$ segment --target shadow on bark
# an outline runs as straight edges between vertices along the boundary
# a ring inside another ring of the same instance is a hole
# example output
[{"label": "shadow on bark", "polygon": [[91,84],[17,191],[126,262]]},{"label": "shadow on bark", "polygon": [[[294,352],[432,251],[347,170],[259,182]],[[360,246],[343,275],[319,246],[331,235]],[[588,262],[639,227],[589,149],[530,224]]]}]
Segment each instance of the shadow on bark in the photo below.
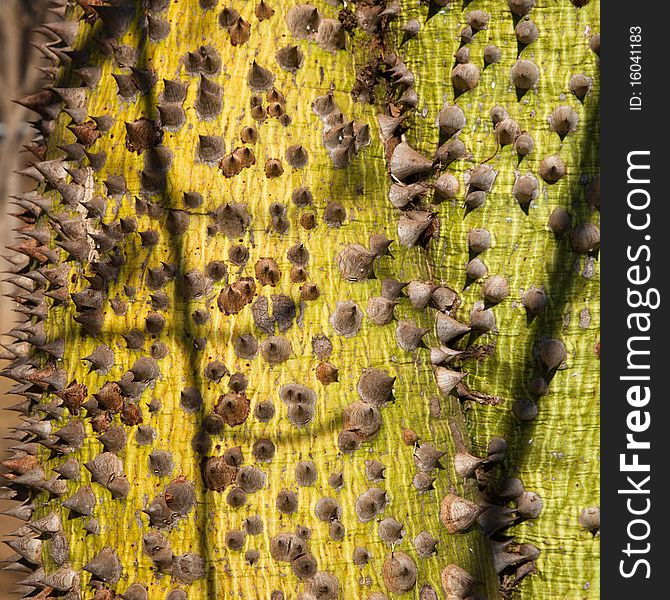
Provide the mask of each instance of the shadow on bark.
[{"label": "shadow on bark", "polygon": [[[511,400],[524,400],[533,396],[528,392],[528,384],[533,378],[542,374],[534,349],[540,341],[553,338],[561,340],[566,317],[570,305],[576,301],[584,280],[587,261],[600,259],[597,253],[590,255],[579,255],[572,250],[567,234],[558,239],[553,257],[548,257],[548,262],[554,266],[544,284],[549,301],[546,310],[538,317],[533,342],[527,347],[523,363],[523,368],[512,372]],[[598,96],[581,126],[591,133],[583,146],[574,150],[580,154],[580,160],[575,162],[574,173],[571,185],[566,193],[566,201],[560,206],[572,214],[572,226],[592,220],[593,210],[584,198],[586,183],[583,176],[588,174],[588,182],[598,173],[599,147],[599,115],[600,101]],[[537,420],[520,421],[508,410],[502,433],[509,443],[506,462],[508,476],[515,476],[514,470],[524,464],[529,448],[528,440],[535,437],[538,426]],[[545,376],[550,386],[555,372]],[[573,358],[568,347],[568,362]],[[542,398],[538,398],[538,403],[547,402]]]},{"label": "shadow on bark", "polygon": [[[191,316],[193,303],[180,297],[178,281],[175,281],[171,301],[173,310],[172,329],[165,332],[179,342],[182,353],[188,357],[188,366],[189,386],[194,387],[204,399],[206,383],[203,378],[203,366],[194,343],[197,336]],[[217,594],[217,587],[215,581],[216,571],[208,567],[215,561],[213,549],[214,542],[208,532],[208,522],[210,515],[215,513],[210,503],[211,492],[204,490],[202,503],[197,504],[197,528],[200,540],[200,546],[206,565],[207,597],[214,598]],[[166,212],[176,208],[179,199],[173,195],[178,186],[171,185],[169,169],[165,173],[165,180],[161,191],[157,194],[147,194],[147,199],[154,198]],[[163,222],[163,230],[168,236],[177,261],[178,273],[176,279],[184,274],[184,267],[188,261],[183,236],[171,234]],[[135,67],[139,69],[151,69],[148,53],[148,36],[146,30],[138,26],[136,36],[140,40]],[[142,116],[149,119],[158,119],[157,109],[158,99],[157,83],[145,94],[139,96],[144,110]],[[203,430],[204,406],[198,410],[198,433],[206,435]],[[203,459],[208,452],[202,452],[195,437],[192,442],[193,450]]]}]

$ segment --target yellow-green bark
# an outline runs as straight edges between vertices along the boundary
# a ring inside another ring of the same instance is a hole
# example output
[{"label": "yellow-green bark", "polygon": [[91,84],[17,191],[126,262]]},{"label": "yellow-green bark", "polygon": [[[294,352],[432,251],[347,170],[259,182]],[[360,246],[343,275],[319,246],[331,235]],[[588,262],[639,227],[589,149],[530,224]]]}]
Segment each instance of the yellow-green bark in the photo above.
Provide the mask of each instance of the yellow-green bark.
[{"label": "yellow-green bark", "polygon": [[[511,444],[507,468],[546,500],[542,516],[515,527],[516,539],[535,543],[543,552],[537,562],[539,575],[524,580],[521,597],[575,599],[599,596],[599,539],[580,527],[578,517],[584,507],[599,504],[599,262],[592,262],[593,276],[584,278],[585,258],[573,253],[567,239],[557,240],[545,223],[556,206],[571,211],[573,222],[599,222],[599,215],[586,203],[586,183],[598,172],[599,94],[597,58],[589,48],[591,37],[599,31],[599,1],[578,9],[564,1],[539,1],[530,14],[540,30],[539,40],[521,52],[522,59],[531,56],[542,72],[537,93],[528,93],[520,103],[509,81],[509,70],[516,56],[513,21],[504,2],[471,2],[466,9],[484,9],[492,14],[489,29],[473,36],[471,55],[479,57],[487,43],[503,47],[503,61],[485,70],[476,89],[457,100],[468,118],[468,126],[461,136],[477,163],[497,152],[488,112],[492,106],[502,105],[535,140],[535,152],[519,164],[512,148],[505,148],[489,163],[500,172],[486,205],[464,217],[461,206],[443,208],[440,244],[436,245],[435,276],[455,283],[464,281],[464,264],[467,260],[467,230],[483,226],[491,232],[495,245],[483,255],[489,272],[509,276],[512,295],[496,312],[499,332],[494,358],[466,366],[470,386],[507,399],[504,405],[493,408],[476,406],[466,417],[475,448],[481,455],[491,435],[503,435]],[[445,82],[453,54],[459,47],[455,35],[466,22],[459,10],[436,16],[404,50],[408,65],[415,72],[419,96],[429,105],[428,117],[416,120],[411,139],[428,154],[435,146],[437,136],[433,123],[444,98],[454,97]],[[527,385],[538,372],[532,349],[534,340],[554,337],[563,340],[569,352],[565,370],[559,370],[550,385],[548,395],[539,400],[539,417],[528,423],[519,423],[510,410],[513,400],[531,397]],[[526,217],[511,194],[516,172],[537,174],[542,157],[558,152],[568,167],[567,175],[554,186],[540,181],[542,191]],[[568,104],[579,113],[578,129],[562,141],[549,128],[548,117],[555,106]],[[544,314],[529,326],[519,298],[532,285],[544,286],[550,302]],[[593,78],[593,88],[582,103],[568,92],[569,79],[578,72]],[[465,296],[463,318],[479,295],[476,286]],[[461,172],[473,164],[456,163],[455,173]],[[408,10],[406,14],[419,18],[420,10]],[[433,50],[436,39],[442,42],[440,51]]]},{"label": "yellow-green bark", "polygon": [[[136,49],[136,68],[153,70],[158,79],[149,92],[124,102],[111,73],[130,73],[91,41],[101,30],[82,21],[75,46],[92,50],[91,63],[102,67],[100,82],[86,93],[87,116],[113,115],[115,125],[86,149],[108,155],[103,168],[85,180],[93,195],[106,196],[104,181],[111,175],[124,175],[128,191],[118,205],[109,197],[104,224],[134,216],[138,231],[156,230],[161,236],[154,248],[143,247],[138,233],[127,234],[118,245],[126,259],[117,280],[108,284],[103,330],[92,338],[75,321],[75,305],[48,300],[47,338],[65,340],[65,354],[58,366],[93,395],[108,381],[118,381],[152,345],[149,334],[141,351],[127,350],[123,335],[136,328],[143,332],[148,313],[161,312],[166,326],[155,338],[167,346],[169,355],[157,361],[161,375],[138,399],[145,423],[157,432],[154,442],[140,446],[135,440],[136,426],[124,426],[129,439],[119,455],[131,489],[126,499],[116,499],[99,483],[93,483],[100,533],[85,536],[84,518],[70,518],[57,499],[38,494],[33,520],[55,511],[61,514],[73,569],[81,572],[81,598],[94,598],[85,567],[103,547],[112,546],[121,560],[122,576],[111,588],[120,594],[136,581],[148,587],[150,600],[165,598],[171,589],[182,587],[190,598],[269,598],[275,589],[294,599],[306,589],[287,564],[275,561],[269,552],[272,537],[302,525],[312,529],[307,544],[321,570],[338,577],[341,598],[366,599],[374,591],[393,597],[416,597],[425,583],[445,598],[439,574],[450,563],[466,569],[481,582],[475,591],[490,600],[502,596],[488,541],[478,528],[450,535],[440,521],[440,502],[450,492],[480,502],[476,481],[457,478],[453,468],[457,429],[472,453],[483,458],[492,436],[504,437],[510,445],[502,473],[515,476],[544,499],[543,514],[506,532],[541,549],[537,575],[525,578],[519,587],[521,598],[596,598],[598,538],[579,528],[580,509],[598,503],[597,421],[598,262],[572,252],[567,236],[557,240],[545,223],[556,206],[570,208],[574,223],[599,220],[584,199],[585,185],[597,172],[598,59],[588,45],[598,26],[598,2],[577,9],[567,0],[541,1],[531,12],[541,37],[520,53],[540,66],[540,84],[519,100],[508,74],[518,55],[513,20],[505,2],[454,3],[427,20],[428,6],[401,1],[400,13],[383,34],[385,52],[396,51],[413,73],[420,104],[406,122],[408,143],[430,158],[438,145],[437,116],[444,103],[455,102],[450,75],[466,13],[474,9],[490,12],[490,24],[470,41],[471,60],[481,65],[483,47],[494,43],[502,49],[502,61],[483,70],[477,87],[455,99],[468,120],[460,136],[470,154],[448,167],[462,184],[456,200],[433,205],[440,227],[426,248],[398,244],[398,212],[387,199],[391,181],[375,115],[385,111],[385,84],[380,80],[373,103],[365,104],[351,97],[358,69],[380,50],[359,27],[347,40],[347,49],[331,52],[291,35],[285,19],[294,2],[273,3],[274,16],[259,22],[252,2],[230,3],[251,26],[249,41],[234,47],[218,20],[223,4],[204,11],[197,0],[177,0],[158,16],[170,23],[169,36],[157,43],[145,38],[141,2],[131,27],[117,42]],[[391,324],[375,326],[365,314],[368,299],[379,295],[382,278],[431,281],[458,290],[462,304],[452,315],[467,324],[473,303],[481,299],[481,281],[464,289],[468,230],[475,226],[490,230],[494,244],[482,256],[490,274],[508,277],[512,294],[494,308],[498,332],[482,335],[474,344],[496,344],[491,357],[462,361],[470,389],[503,399],[493,407],[442,395],[436,386],[428,347],[436,347],[435,309],[417,310],[402,296]],[[183,274],[219,259],[227,264],[229,282],[255,276],[254,263],[265,257],[275,258],[282,276],[276,286],[256,284],[255,297],[282,293],[294,299],[298,316],[283,335],[293,346],[289,360],[272,366],[264,358],[240,359],[233,348],[237,336],[251,333],[261,342],[269,336],[256,328],[250,304],[228,316],[217,307],[217,297],[227,281],[215,282],[204,298],[183,299],[175,277],[163,289],[171,299],[168,309],[152,311],[146,269],[170,262]],[[212,437],[211,457],[239,445],[246,464],[267,472],[267,484],[235,510],[226,503],[226,493],[205,489],[201,474],[202,457],[191,441],[228,387],[229,374],[213,383],[203,373],[212,359],[247,377],[251,412],[245,422]],[[142,536],[152,530],[143,509],[177,476],[196,484],[197,506],[165,535],[175,556],[192,551],[205,559],[207,575],[188,585],[158,571],[142,548]],[[173,152],[164,190],[147,196],[139,187],[148,150],[139,155],[126,149],[126,124],[142,118],[157,120],[164,78],[187,82],[186,123],[177,132],[164,131],[161,145]],[[359,400],[356,387],[362,371],[373,366],[396,377],[392,402],[381,407],[380,433],[350,454],[337,448],[344,407]],[[371,126],[372,140],[343,168],[335,168],[322,143],[323,124],[311,104],[331,89],[344,118]],[[560,338],[569,350],[565,368],[556,371],[534,421],[521,423],[510,413],[514,401],[529,398],[528,381],[539,372],[532,348],[542,338]],[[210,77],[223,88],[223,108],[213,120],[203,121],[194,109],[200,76],[185,73],[183,56],[210,43],[221,56],[222,68]],[[270,118],[259,124],[251,117],[248,73],[253,61],[273,72],[291,124]],[[353,283],[342,278],[336,257],[351,243],[367,245],[375,232],[392,239],[391,255],[375,259],[375,278]],[[227,153],[242,145],[253,149],[256,164],[227,179],[219,167],[197,160],[198,135],[223,136]],[[488,111],[498,103],[535,139],[535,152],[520,162],[511,147],[498,148]],[[316,392],[316,413],[307,427],[292,426],[278,391],[287,383],[301,383]],[[418,569],[417,584],[405,595],[390,593],[382,575],[384,562],[394,550],[410,554]],[[487,161],[499,174],[483,208],[464,213],[465,172]],[[432,491],[420,495],[411,482],[416,472],[414,453],[424,443],[446,452]],[[243,235],[233,238],[208,231],[214,210],[227,203],[242,203],[252,220]],[[308,279],[321,291],[317,300],[300,301],[300,283],[291,283],[287,250],[299,241],[309,250]],[[338,302],[352,299],[364,313],[361,330],[352,337],[338,336],[329,320]],[[191,220],[183,236],[169,233],[164,219],[137,213],[136,196],[170,211],[185,210]],[[328,361],[338,368],[338,382],[325,386],[317,378],[312,338],[327,334],[334,346]],[[362,524],[356,516],[355,500],[371,486],[386,490],[390,500],[380,517]],[[342,508],[343,540],[335,541],[313,511],[322,497],[335,497]],[[525,215],[511,193],[516,172],[532,172],[540,182],[540,194]],[[423,348],[408,352],[397,346],[396,327],[403,318],[430,329]],[[562,141],[549,129],[548,115],[559,105],[572,105],[579,117],[578,128]],[[264,533],[247,537],[242,552],[226,548],[225,535],[256,513],[263,519]],[[543,286],[550,301],[545,312],[529,324],[519,299],[531,285]],[[58,146],[75,141],[67,113],[61,112],[48,141],[48,160],[64,155]],[[115,351],[115,365],[107,375],[96,374],[82,359],[103,342]],[[554,185],[545,185],[538,174],[541,159],[558,152],[567,166],[567,175]],[[276,50],[295,43],[303,50],[304,63],[294,75],[277,66]],[[83,409],[87,436],[83,447],[67,457],[86,463],[104,451]],[[378,537],[378,520],[392,516],[404,526],[404,539],[393,549]],[[175,465],[170,477],[152,475],[148,457],[155,450],[171,451]],[[578,72],[593,78],[593,87],[582,103],[567,91],[569,78]],[[69,293],[87,289],[90,264],[71,261]],[[315,485],[297,486],[294,470],[300,460],[313,460],[319,473]],[[438,538],[436,555],[419,558],[412,540],[423,530]],[[204,400],[201,410],[188,414],[179,404],[182,389],[198,387]],[[282,235],[273,230],[269,206],[276,202],[286,205],[290,229]],[[251,448],[259,438],[271,438],[277,450],[269,464],[254,459]],[[298,510],[290,515],[278,512],[275,498],[284,488],[298,493]],[[343,206],[347,217],[340,228],[326,225],[323,210],[333,201]],[[292,168],[285,159],[286,149],[300,143],[310,159],[306,168]],[[401,46],[399,26],[412,17],[421,21],[421,33]],[[271,398],[277,414],[266,424],[253,417],[257,403]],[[386,467],[382,483],[368,481],[365,460],[380,460]],[[227,259],[234,243],[249,248],[247,265],[239,269]],[[294,188],[309,187],[314,204],[302,209],[290,202]],[[65,460],[39,448],[46,479]],[[90,473],[82,466],[79,480],[68,484],[64,499],[90,482]],[[260,138],[254,145],[240,142],[241,128],[256,124]],[[198,209],[184,208],[183,192],[200,192],[205,200]],[[280,158],[285,171],[277,178],[266,178],[265,162]],[[79,79],[65,67],[56,78],[58,87],[77,86]],[[51,212],[71,211],[48,185],[40,190],[54,201]],[[361,569],[351,557],[358,546],[369,549],[371,562]],[[324,2],[313,2],[323,16],[337,19],[339,10]],[[129,305],[126,315],[116,315],[108,303],[117,296]],[[316,214],[316,228],[303,229],[299,218],[308,211]],[[191,314],[205,308],[211,320],[198,326]],[[56,571],[46,544],[43,554],[46,574]],[[334,491],[327,478],[341,471],[343,487]],[[73,418],[68,409],[52,426],[55,431]],[[244,560],[249,548],[261,552],[254,566]],[[418,435],[418,445],[402,441],[406,428]],[[581,275],[586,259],[595,271],[589,279]],[[147,409],[153,397],[163,405],[156,414]],[[590,323],[579,325],[582,308],[590,311]],[[194,350],[194,337],[206,339],[204,350]],[[137,295],[129,299],[123,286],[135,286]],[[68,11],[74,20],[83,14],[80,7]],[[58,399],[49,388],[43,403]]]}]

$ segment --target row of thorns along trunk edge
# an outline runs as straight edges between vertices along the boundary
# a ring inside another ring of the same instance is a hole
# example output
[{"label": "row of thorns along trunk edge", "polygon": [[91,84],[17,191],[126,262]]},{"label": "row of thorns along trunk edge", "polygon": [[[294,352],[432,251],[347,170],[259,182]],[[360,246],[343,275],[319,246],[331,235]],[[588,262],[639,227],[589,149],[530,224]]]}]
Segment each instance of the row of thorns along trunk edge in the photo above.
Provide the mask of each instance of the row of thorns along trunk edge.
[{"label": "row of thorns along trunk edge", "polygon": [[[9,199],[25,190],[23,178],[15,172],[26,166],[28,153],[19,151],[32,137],[29,122],[28,110],[13,101],[39,90],[40,65],[41,52],[32,45],[40,43],[44,37],[37,30],[43,23],[55,20],[49,9],[50,0],[5,0],[2,7],[3,18],[0,24],[0,54],[3,58],[0,68],[0,79],[4,91],[0,104],[0,244],[3,248],[15,244],[17,236],[13,229],[19,221],[10,215]],[[0,282],[0,332],[9,331],[16,320],[11,307],[12,283]],[[4,438],[19,421],[10,413],[5,411],[0,420],[0,453],[5,459],[14,440]],[[14,506],[12,501],[0,500],[0,540],[4,538],[17,528],[17,519],[2,512]],[[0,589],[12,589],[22,577],[18,574],[3,568],[0,572]],[[17,401],[9,392],[3,377],[0,387],[0,412]],[[0,548],[0,562],[9,557],[13,550],[2,544]],[[0,268],[5,270],[9,263],[3,256],[0,260]],[[6,360],[0,360],[0,368],[6,364]]]}]

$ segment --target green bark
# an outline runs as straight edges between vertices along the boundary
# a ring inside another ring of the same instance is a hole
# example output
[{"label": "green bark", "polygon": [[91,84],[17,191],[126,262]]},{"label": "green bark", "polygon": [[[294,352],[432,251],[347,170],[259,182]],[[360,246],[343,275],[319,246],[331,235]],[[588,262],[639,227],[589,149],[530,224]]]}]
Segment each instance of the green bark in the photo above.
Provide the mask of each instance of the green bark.
[{"label": "green bark", "polygon": [[[573,598],[596,597],[598,539],[579,525],[580,510],[598,503],[598,244],[579,249],[580,223],[598,223],[593,178],[597,174],[598,56],[588,47],[598,27],[598,2],[578,8],[566,0],[541,2],[529,12],[540,38],[519,50],[508,3],[482,1],[446,6],[362,2],[343,8],[315,1],[322,24],[314,35],[315,13],[287,5],[230,4],[181,0],[173,2],[124,3],[96,16],[91,7],[69,9],[69,20],[81,19],[75,38],[51,46],[62,64],[53,91],[36,105],[47,131],[46,161],[35,164],[38,192],[18,200],[28,236],[39,238],[17,271],[36,283],[18,299],[37,314],[14,336],[34,347],[11,346],[17,358],[7,373],[28,396],[26,436],[17,450],[9,494],[30,502],[34,533],[19,530],[15,545],[38,574],[28,584],[50,597],[105,598],[146,588],[149,599],[178,598],[170,590],[183,589],[189,598],[297,598],[436,597],[484,597]],[[490,307],[496,326],[448,341],[463,353],[446,366],[433,365],[447,314],[465,325],[497,275],[506,278],[510,293]],[[480,73],[477,85],[459,96],[450,82],[462,29],[477,9],[489,13],[488,24],[464,44]],[[455,102],[467,120],[456,135],[468,153],[448,166],[432,163],[440,140],[438,113]],[[441,201],[432,189],[400,210],[388,200],[394,182],[431,184],[448,171],[460,184],[455,197]],[[494,131],[489,111],[498,104],[535,140],[534,152],[523,158]],[[500,496],[500,480],[513,475],[543,500],[539,518],[516,518],[516,501]],[[466,285],[469,230],[487,228],[493,244],[480,255],[489,275]],[[483,516],[461,532],[449,531],[443,515],[451,494],[475,502]],[[387,278],[409,283],[383,326],[369,316]],[[462,205],[482,164],[498,173],[482,207],[467,212]],[[520,95],[509,77],[518,55],[539,68],[539,84]],[[561,339],[568,357],[552,372],[537,359],[538,343]],[[479,582],[472,590],[442,589],[447,565],[462,567]],[[512,191],[517,178],[528,173],[538,180],[538,194],[523,211]],[[395,378],[391,398],[359,381],[366,369],[380,369]],[[578,121],[562,140],[548,118],[558,106],[570,106]],[[521,302],[531,285],[544,290],[548,306],[532,320]],[[557,206],[572,213],[572,233],[555,236],[546,223]],[[466,479],[455,472],[454,459],[466,451],[485,460]],[[303,57],[295,73],[281,68],[277,50],[297,45]],[[397,157],[408,145],[421,153],[426,167],[397,177],[408,162]],[[66,501],[89,485],[96,503],[82,516]],[[541,161],[558,154],[568,170],[554,185]],[[105,344],[114,364],[97,372],[85,358]],[[590,78],[591,88],[582,100],[570,92],[570,78],[578,73]],[[381,114],[406,117],[400,127],[384,136],[376,117]],[[226,147],[204,162],[203,136],[217,136]],[[307,486],[296,471],[301,461],[312,461],[318,477]],[[162,476],[155,475],[156,452],[170,453],[174,466]],[[391,240],[390,254],[370,252],[373,233]],[[500,47],[501,61],[483,68],[484,47]],[[164,79],[187,84],[185,98],[171,97]],[[533,396],[529,383],[540,375],[549,383],[547,394]],[[467,372],[462,384],[438,387],[435,379]],[[243,476],[251,466],[265,474],[257,490]],[[240,352],[239,337],[254,336],[261,350]],[[485,531],[495,510],[509,517],[504,526]],[[431,221],[415,236],[407,236],[410,218]],[[377,489],[381,506],[367,516],[365,500]],[[76,458],[74,480],[53,470]],[[114,465],[116,477],[94,475],[100,461]],[[277,547],[285,534],[293,535],[289,561]],[[309,188],[312,203],[295,202],[295,189]],[[257,514],[263,532],[240,534]],[[422,26],[414,38],[401,30],[413,18]],[[537,418],[522,422],[512,411],[518,413],[537,407]],[[506,455],[491,453],[498,437],[508,442]],[[308,386],[297,400],[286,395],[293,384]],[[41,519],[54,513],[61,519],[44,532]],[[516,563],[497,575],[495,565],[507,557]],[[325,335],[333,346],[328,353],[313,345]],[[276,411],[268,420],[259,413],[269,399]],[[53,592],[55,574],[74,577]],[[436,540],[436,551],[422,556],[425,540]],[[238,245],[249,253],[246,261],[233,260]],[[66,43],[88,54],[63,55]],[[105,114],[115,119],[108,131],[98,118]],[[515,535],[504,556],[499,541]],[[47,344],[57,340],[64,344],[62,355]],[[240,447],[242,462],[231,459],[231,450]],[[430,449],[444,453],[436,465]],[[56,551],[64,539],[69,552]]]}]

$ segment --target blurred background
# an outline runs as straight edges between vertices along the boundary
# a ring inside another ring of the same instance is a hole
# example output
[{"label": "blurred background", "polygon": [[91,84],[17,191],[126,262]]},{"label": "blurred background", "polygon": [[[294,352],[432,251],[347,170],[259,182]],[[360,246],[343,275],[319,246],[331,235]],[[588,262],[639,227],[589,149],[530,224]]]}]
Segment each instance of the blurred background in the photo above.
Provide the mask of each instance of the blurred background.
[{"label": "blurred background", "polygon": [[[13,243],[13,232],[17,224],[12,215],[11,196],[31,189],[31,182],[15,172],[27,165],[35,157],[22,147],[32,139],[34,133],[28,121],[37,116],[12,101],[35,92],[43,85],[42,74],[37,67],[51,67],[39,48],[40,44],[48,43],[49,38],[35,30],[41,24],[58,20],[65,2],[46,0],[0,0],[0,245],[0,269],[3,273],[0,282],[0,333],[5,333],[11,330],[15,317],[12,307],[12,301],[5,295],[12,291],[10,285],[5,281],[7,265],[5,247]],[[20,401],[18,397],[7,394],[10,384],[8,380],[0,377],[0,461],[7,458],[7,447],[11,444],[5,438],[11,427],[15,426],[18,421],[16,414],[3,409]],[[0,569],[0,598],[9,598],[12,583],[21,578],[19,574]],[[4,515],[0,515],[0,538],[4,539],[6,535],[20,526],[21,522]],[[0,560],[9,556],[13,552],[5,545],[0,543]],[[7,510],[13,503],[0,500],[0,511]],[[9,339],[3,335],[1,342],[6,343]]]}]

